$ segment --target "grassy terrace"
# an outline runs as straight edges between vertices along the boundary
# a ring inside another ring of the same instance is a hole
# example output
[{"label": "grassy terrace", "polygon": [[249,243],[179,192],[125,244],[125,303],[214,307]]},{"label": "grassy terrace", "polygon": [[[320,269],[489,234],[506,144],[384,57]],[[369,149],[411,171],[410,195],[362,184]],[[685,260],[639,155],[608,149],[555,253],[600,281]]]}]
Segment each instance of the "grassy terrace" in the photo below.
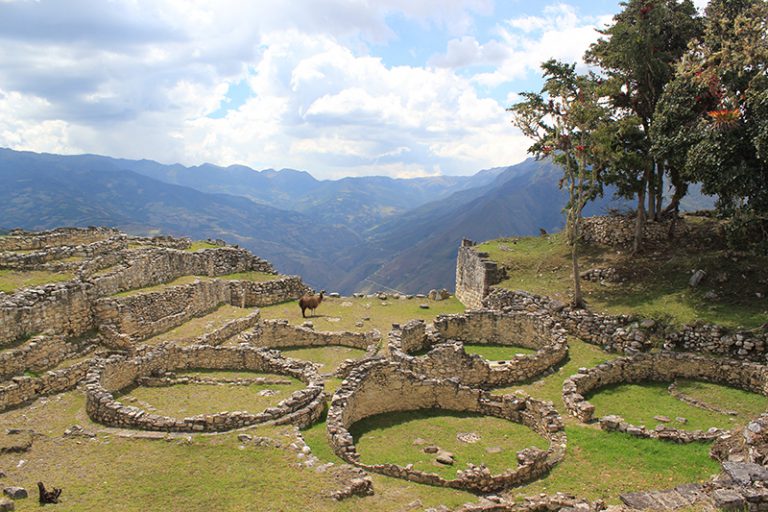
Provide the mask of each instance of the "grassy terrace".
[{"label": "grassy terrace", "polygon": [[70,272],[29,271],[0,270],[0,291],[7,293],[11,293],[24,288],[37,286],[52,283],[68,281],[74,279],[74,274]]},{"label": "grassy terrace", "polygon": [[511,345],[483,344],[468,344],[464,343],[464,348],[467,353],[479,355],[490,361],[499,361],[512,359],[517,354],[529,355],[535,353],[536,351],[528,348]]},{"label": "grassy terrace", "polygon": [[[768,257],[731,255],[724,250],[712,249],[705,250],[670,244],[671,248],[648,251],[633,258],[624,251],[604,247],[584,246],[580,266],[582,271],[597,267],[614,267],[630,278],[625,283],[604,285],[581,280],[588,306],[593,310],[613,314],[634,313],[649,317],[668,320],[678,324],[691,323],[698,319],[733,327],[740,326],[751,328],[763,324],[768,313],[768,299],[757,297],[756,292],[765,295],[768,284]],[[571,291],[570,252],[561,233],[544,237],[501,239],[480,244],[476,250],[489,253],[490,257],[507,268],[509,277],[499,286],[551,296],[567,302]],[[688,282],[694,269],[702,269],[708,274],[699,287],[690,289]],[[704,296],[711,291],[717,294],[717,299],[708,299]]]},{"label": "grassy terrace", "polygon": [[358,359],[365,355],[365,350],[341,346],[326,346],[324,347],[293,347],[281,348],[280,351],[287,357],[320,363],[320,373],[332,373],[347,359]]},{"label": "grassy terrace", "polygon": [[189,252],[200,250],[217,248],[221,246],[205,241],[193,241],[188,249],[184,249]]},{"label": "grassy terrace", "polygon": [[[382,300],[375,298],[356,298],[352,297],[334,298],[326,297],[317,309],[314,317],[307,310],[308,318],[302,318],[298,300],[261,308],[262,318],[269,319],[287,319],[292,325],[300,325],[307,320],[311,321],[316,331],[343,331],[364,332],[376,328],[385,336],[391,329],[393,323],[404,323],[412,319],[420,319],[431,322],[438,315],[464,312],[464,306],[453,297],[443,301],[430,301],[426,299],[415,299],[406,300],[394,299]],[[420,309],[419,304],[428,303],[431,309]],[[360,321],[364,324],[361,328],[355,325]]]},{"label": "grassy terrace", "polygon": [[206,315],[192,319],[177,327],[158,335],[148,339],[143,342],[152,345],[156,345],[169,340],[189,340],[215,330],[232,320],[245,317],[254,312],[254,309],[248,308],[241,308],[229,305],[222,305],[214,311]]},{"label": "grassy terrace", "polygon": [[[279,375],[267,374],[253,372],[247,375],[251,377],[262,377],[289,380],[291,384],[257,384],[224,386],[205,384],[188,384],[165,387],[135,387],[116,397],[122,403],[138,406],[154,413],[176,417],[181,417],[226,411],[246,411],[257,413],[287,398],[295,391],[304,388],[305,384],[294,378]],[[226,372],[219,372],[215,374],[204,374],[212,379]],[[259,393],[267,390],[268,394],[262,397]],[[246,372],[237,372],[238,377]]]},{"label": "grassy terrace", "polygon": [[200,276],[192,275],[180,277],[168,282],[141,288],[129,290],[115,294],[114,297],[124,297],[159,291],[172,286],[194,283],[196,280],[207,281],[215,279],[232,280],[244,280],[258,282],[270,281],[279,279],[285,276],[264,273],[262,272],[251,271],[247,272],[236,273],[213,277],[209,276]]}]

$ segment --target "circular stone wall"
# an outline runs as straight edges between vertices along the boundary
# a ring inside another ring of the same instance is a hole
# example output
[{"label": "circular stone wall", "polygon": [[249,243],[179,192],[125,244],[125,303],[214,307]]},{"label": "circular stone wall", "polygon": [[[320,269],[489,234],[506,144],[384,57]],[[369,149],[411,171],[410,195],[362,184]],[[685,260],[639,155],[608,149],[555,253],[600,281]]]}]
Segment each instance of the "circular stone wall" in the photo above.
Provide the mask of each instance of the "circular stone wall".
[{"label": "circular stone wall", "polygon": [[[756,363],[723,359],[715,359],[691,353],[660,352],[639,354],[614,360],[583,371],[567,379],[563,386],[563,400],[569,412],[583,422],[593,421],[595,407],[584,397],[604,387],[616,384],[654,381],[659,382],[671,382],[678,378],[700,380],[734,387],[764,395],[768,394],[768,367]],[[717,438],[724,431],[714,428],[704,431],[688,431],[665,426],[660,426],[653,430],[629,424],[617,415],[600,418],[600,427],[607,431],[617,430],[639,437],[648,437],[681,442],[703,441]]]},{"label": "circular stone wall", "polygon": [[[107,426],[148,430],[183,432],[205,432],[224,431],[266,422],[274,422],[278,424],[291,423],[301,427],[309,425],[318,419],[324,407],[323,384],[312,363],[283,358],[278,352],[241,345],[236,347],[186,346],[167,344],[145,355],[133,358],[116,356],[101,360],[92,366],[86,379],[86,410],[91,419]],[[177,418],[148,413],[140,408],[125,405],[114,399],[114,393],[135,384],[140,380],[172,371],[184,369],[246,370],[292,376],[307,384],[305,389],[297,391],[275,406],[258,413],[239,411],[204,414],[183,418]]]},{"label": "circular stone wall", "polygon": [[[551,316],[526,312],[503,313],[489,310],[479,310],[463,314],[439,316],[434,323],[435,334],[428,336],[423,322],[413,322],[391,333],[389,345],[392,358],[399,361],[409,370],[435,378],[457,377],[464,385],[485,388],[499,387],[531,379],[554,367],[566,358],[568,353],[567,336],[565,331]],[[518,346],[536,350],[532,355],[517,354],[508,360],[490,361],[481,356],[466,353],[462,343]],[[417,357],[410,354],[432,347],[426,355]]]},{"label": "circular stone wall", "polygon": [[[344,460],[367,470],[420,483],[450,487],[485,493],[521,484],[540,477],[561,461],[565,454],[566,436],[561,418],[550,404],[531,399],[508,395],[500,397],[446,380],[429,379],[402,369],[399,364],[385,360],[376,360],[364,364],[352,373],[333,397],[327,420],[329,441],[335,453]],[[493,476],[485,466],[470,465],[466,470],[458,471],[456,479],[448,480],[434,474],[392,464],[365,464],[361,462],[349,429],[356,421],[378,414],[400,411],[412,411],[422,409],[439,409],[470,412],[499,417],[527,426],[551,442],[548,449],[527,448],[517,453],[518,467]]]}]

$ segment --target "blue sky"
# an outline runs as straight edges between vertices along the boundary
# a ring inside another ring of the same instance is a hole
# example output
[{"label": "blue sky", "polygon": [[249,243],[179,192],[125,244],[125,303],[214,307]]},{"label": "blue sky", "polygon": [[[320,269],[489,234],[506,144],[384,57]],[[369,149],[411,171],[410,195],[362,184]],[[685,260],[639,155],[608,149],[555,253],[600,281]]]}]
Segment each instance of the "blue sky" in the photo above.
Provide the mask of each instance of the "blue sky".
[{"label": "blue sky", "polygon": [[468,174],[484,168],[517,163],[526,157],[527,141],[511,127],[506,109],[518,92],[540,88],[538,63],[552,57],[575,62],[621,6],[612,1],[526,2],[518,0],[296,0],[285,1],[191,0],[0,0],[0,147],[70,154],[88,152],[128,158],[150,158],[164,163],[246,165],[257,169],[286,167],[307,170],[319,178],[367,175],[407,177],[441,174]]}]

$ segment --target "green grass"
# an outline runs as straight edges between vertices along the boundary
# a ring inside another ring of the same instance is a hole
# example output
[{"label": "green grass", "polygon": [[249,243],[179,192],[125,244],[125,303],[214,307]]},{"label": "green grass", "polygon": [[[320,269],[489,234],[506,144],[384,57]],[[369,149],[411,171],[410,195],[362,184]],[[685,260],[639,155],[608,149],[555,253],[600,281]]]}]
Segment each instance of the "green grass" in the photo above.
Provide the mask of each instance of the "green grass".
[{"label": "green grass", "polygon": [[322,347],[288,347],[278,349],[287,357],[315,362],[321,364],[320,373],[332,373],[347,359],[358,359],[364,356],[366,351],[354,348],[341,346],[326,346]]},{"label": "green grass", "polygon": [[[711,427],[729,429],[746,424],[751,417],[741,416],[730,416],[702,409],[688,404],[677,399],[670,395],[667,389],[668,383],[648,383],[638,384],[624,384],[602,388],[587,398],[596,408],[595,418],[612,414],[621,416],[628,422],[635,425],[644,425],[651,430],[660,422],[652,418],[659,415],[668,417],[673,421],[665,425],[687,430],[705,430]],[[683,424],[676,421],[677,416],[688,419],[687,423]],[[642,408],[637,406],[643,404]]]},{"label": "green grass", "polygon": [[217,248],[221,246],[205,241],[193,241],[188,249],[184,249],[187,251],[194,251],[208,249]]},{"label": "green grass", "polygon": [[568,442],[566,457],[548,476],[521,488],[510,491],[512,495],[527,496],[543,493],[565,492],[589,499],[605,499],[612,504],[619,503],[618,494],[651,489],[666,489],[686,483],[706,480],[719,472],[719,464],[708,456],[710,445],[702,443],[694,443],[682,445],[650,439],[641,439],[618,433],[606,433],[590,427],[567,424],[566,431]]},{"label": "green grass", "polygon": [[33,287],[53,283],[68,281],[74,279],[74,274],[70,272],[29,271],[0,270],[0,292],[11,293],[24,288]]},{"label": "green grass", "polygon": [[686,395],[699,400],[706,404],[736,412],[744,419],[748,420],[756,417],[768,409],[768,399],[762,395],[726,386],[698,381],[684,380],[678,380],[676,389]]},{"label": "green grass", "polygon": [[190,284],[198,280],[202,281],[211,280],[212,278],[205,276],[182,276],[171,281],[151,286],[121,292],[113,295],[113,297],[126,297],[159,291],[167,288],[173,286],[186,284]]},{"label": "green grass", "polygon": [[[735,257],[720,249],[703,250],[672,243],[666,249],[650,250],[632,258],[625,250],[594,246],[582,246],[580,261],[581,272],[596,267],[616,267],[629,278],[625,283],[604,285],[582,280],[585,298],[591,310],[613,314],[632,313],[659,319],[666,319],[675,324],[691,323],[698,320],[730,326],[756,327],[764,323],[768,310],[768,300],[757,298],[756,293],[765,293],[765,284],[768,280],[768,256]],[[519,289],[568,301],[572,288],[570,253],[561,233],[542,237],[500,239],[480,244],[476,250],[489,253],[490,258],[506,267],[509,277],[498,286],[512,289]],[[694,290],[687,285],[693,269],[701,269],[707,272],[707,278]],[[712,300],[703,298],[708,291],[716,292],[719,298]],[[719,277],[726,279],[720,283]]]},{"label": "green grass", "polygon": [[222,305],[214,311],[206,315],[192,319],[179,326],[144,341],[145,344],[155,345],[168,340],[188,340],[213,331],[221,327],[229,321],[247,316],[254,312],[254,309],[246,308],[240,308],[229,305]]},{"label": "green grass", "polygon": [[235,273],[219,276],[217,276],[218,279],[233,280],[243,280],[257,282],[261,282],[277,280],[286,277],[278,274],[272,274],[254,271]]},{"label": "green grass", "polygon": [[[441,410],[421,410],[377,415],[366,418],[354,424],[350,430],[355,440],[362,462],[367,464],[390,463],[401,465],[413,464],[415,469],[433,473],[449,479],[455,478],[457,470],[466,469],[466,463],[485,464],[494,475],[517,467],[516,452],[532,445],[546,450],[549,442],[525,426],[495,417]],[[456,462],[453,466],[442,465],[435,462],[435,455],[424,453],[423,449],[426,445],[415,445],[413,441],[419,438],[454,454]],[[456,435],[462,432],[473,432],[481,435],[477,443],[465,443],[457,440]],[[488,449],[500,448],[499,453],[488,453]]]},{"label": "green grass", "polygon": [[[257,413],[289,397],[294,391],[304,388],[305,384],[291,377],[267,374],[253,373],[253,377],[268,377],[285,379],[293,381],[288,385],[269,384],[265,385],[253,384],[245,386],[237,385],[216,385],[194,384],[176,385],[168,387],[137,387],[115,397],[126,405],[135,405],[142,408],[152,407],[154,413],[177,417],[236,410]],[[271,396],[259,396],[258,393],[264,390],[271,390],[277,393]]]},{"label": "green grass", "polygon": [[512,345],[490,344],[468,344],[464,343],[464,348],[467,353],[479,355],[490,361],[499,361],[512,359],[517,354],[521,354],[526,355],[535,353],[536,351],[528,348]]},{"label": "green grass", "polygon": [[[363,298],[345,297],[341,298],[325,298],[316,311],[316,316],[303,319],[297,300],[261,308],[262,319],[287,319],[293,325],[300,325],[305,321],[311,321],[316,331],[343,331],[364,332],[376,328],[385,336],[391,329],[393,323],[405,324],[410,319],[420,319],[431,322],[439,314],[459,313],[464,311],[464,306],[453,297],[442,301],[430,301],[426,299],[412,299],[408,300],[390,299],[384,301],[374,298]],[[430,309],[419,309],[421,303],[429,303]],[[364,322],[362,327],[355,326],[358,321]]]},{"label": "green grass", "polygon": [[562,386],[565,379],[574,374],[582,367],[593,367],[618,357],[616,354],[608,354],[596,346],[585,343],[575,338],[569,338],[569,350],[568,357],[564,364],[558,367],[554,373],[531,382],[494,389],[492,393],[497,394],[515,393],[517,391],[521,391],[541,400],[551,401],[561,414],[565,416],[566,412],[562,400]]}]

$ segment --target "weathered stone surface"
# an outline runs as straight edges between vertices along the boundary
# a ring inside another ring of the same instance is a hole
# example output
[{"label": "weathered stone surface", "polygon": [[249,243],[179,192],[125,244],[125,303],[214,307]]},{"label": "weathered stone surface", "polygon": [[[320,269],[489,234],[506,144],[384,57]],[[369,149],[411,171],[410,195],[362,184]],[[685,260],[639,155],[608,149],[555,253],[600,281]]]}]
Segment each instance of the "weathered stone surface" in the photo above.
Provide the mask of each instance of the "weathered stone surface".
[{"label": "weathered stone surface", "polygon": [[13,499],[23,499],[28,497],[28,493],[26,489],[22,487],[12,486],[4,487],[3,491],[5,495]]}]

